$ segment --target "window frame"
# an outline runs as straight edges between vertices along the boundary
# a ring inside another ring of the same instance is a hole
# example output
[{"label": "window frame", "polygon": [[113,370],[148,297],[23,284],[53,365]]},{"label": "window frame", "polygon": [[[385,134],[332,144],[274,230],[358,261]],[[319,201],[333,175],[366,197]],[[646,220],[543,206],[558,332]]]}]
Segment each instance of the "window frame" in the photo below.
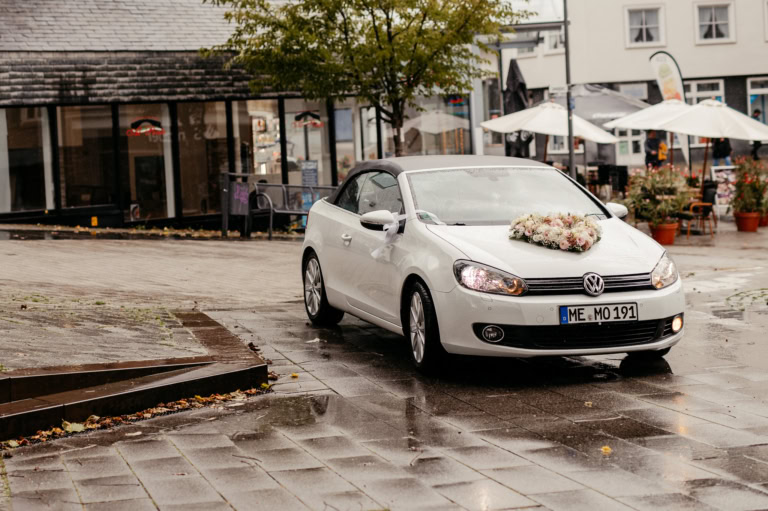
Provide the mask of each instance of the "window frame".
[{"label": "window frame", "polygon": [[[720,78],[713,79],[687,80],[683,80],[683,86],[685,91],[685,85],[690,85],[690,91],[684,92],[687,104],[696,105],[699,101],[691,103],[688,102],[689,99],[711,99],[712,96],[720,96],[723,103],[726,103],[725,88],[724,79]],[[716,94],[711,91],[698,92],[698,85],[704,83],[714,83],[718,83],[719,90]],[[698,148],[699,147],[703,147],[707,144],[697,141],[695,142],[691,142],[690,147]],[[691,137],[696,140],[703,137]],[[680,147],[676,143],[674,147]]]},{"label": "window frame", "polygon": [[[664,5],[656,3],[654,4],[646,4],[628,5],[624,6],[625,45],[626,48],[643,48],[664,47],[667,45],[666,38],[666,21]],[[631,37],[630,16],[630,12],[637,11],[653,10],[657,10],[658,16],[658,22],[659,40],[648,42],[634,42]]]},{"label": "window frame", "polygon": [[[753,82],[760,81],[768,81],[768,75],[764,76],[747,77],[747,107],[748,109],[747,114],[751,117],[753,108],[752,108],[750,99],[753,94],[768,95],[768,86],[764,87],[757,88],[753,88]],[[766,119],[766,123],[768,124],[768,112],[764,108],[761,115]],[[765,3],[768,4],[768,1]]]},{"label": "window frame", "polygon": [[[565,53],[564,40],[564,26],[561,26],[559,30],[551,30],[543,31],[543,55],[561,55]],[[557,49],[550,48],[550,40],[554,37],[560,37],[561,35],[563,38],[563,46]]]},{"label": "window frame", "polygon": [[[708,0],[693,2],[694,38],[696,45],[723,44],[729,44],[736,43],[737,39],[735,17],[735,4],[734,0],[720,0],[718,1]],[[700,31],[701,21],[699,17],[701,7],[728,7],[728,37],[722,38],[705,39],[700,36]]]}]

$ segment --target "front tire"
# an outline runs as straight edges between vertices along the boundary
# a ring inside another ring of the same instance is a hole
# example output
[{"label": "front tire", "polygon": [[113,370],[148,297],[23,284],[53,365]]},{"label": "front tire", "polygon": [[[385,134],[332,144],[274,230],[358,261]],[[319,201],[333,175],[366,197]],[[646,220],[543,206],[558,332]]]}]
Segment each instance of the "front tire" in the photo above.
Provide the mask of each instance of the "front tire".
[{"label": "front tire", "polygon": [[416,368],[420,371],[426,373],[434,373],[448,356],[441,343],[437,317],[431,296],[427,288],[420,282],[415,282],[407,295],[407,322],[405,332],[410,344],[411,357]]},{"label": "front tire", "polygon": [[322,273],[317,255],[313,252],[306,258],[303,269],[304,299],[305,309],[310,320],[314,325],[327,327],[337,325],[344,316],[344,312],[333,307],[329,304],[326,295]]}]

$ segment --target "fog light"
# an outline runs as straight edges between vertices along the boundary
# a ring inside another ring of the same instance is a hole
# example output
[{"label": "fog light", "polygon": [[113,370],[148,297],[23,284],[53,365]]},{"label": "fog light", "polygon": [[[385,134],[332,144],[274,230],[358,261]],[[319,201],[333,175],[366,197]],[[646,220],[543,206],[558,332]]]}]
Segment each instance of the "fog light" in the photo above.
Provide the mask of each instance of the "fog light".
[{"label": "fog light", "polygon": [[675,317],[674,318],[672,322],[672,329],[673,333],[677,333],[678,332],[682,329],[683,325],[683,316],[679,315]]},{"label": "fog light", "polygon": [[501,341],[504,337],[504,329],[494,325],[490,325],[483,328],[482,332],[482,336],[485,341],[492,343],[496,343]]}]

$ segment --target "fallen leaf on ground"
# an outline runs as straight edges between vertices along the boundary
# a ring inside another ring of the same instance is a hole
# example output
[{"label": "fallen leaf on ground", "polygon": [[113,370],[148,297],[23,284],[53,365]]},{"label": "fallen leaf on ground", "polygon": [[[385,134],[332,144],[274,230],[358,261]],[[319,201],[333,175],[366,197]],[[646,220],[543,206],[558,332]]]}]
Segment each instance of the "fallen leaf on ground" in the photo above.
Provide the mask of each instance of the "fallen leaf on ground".
[{"label": "fallen leaf on ground", "polygon": [[130,437],[139,436],[143,434],[141,431],[138,431],[136,432],[127,433],[124,435]]},{"label": "fallen leaf on ground", "polygon": [[585,406],[588,407],[592,407],[593,405],[594,404],[590,401],[586,401],[588,402],[585,402]]},{"label": "fallen leaf on ground", "polygon": [[291,376],[291,378],[295,379],[299,378],[299,374],[297,373],[292,373]]},{"label": "fallen leaf on ground", "polygon": [[319,337],[314,339],[309,341],[306,341],[307,344],[312,343],[319,343],[320,341]]},{"label": "fallen leaf on ground", "polygon": [[273,371],[270,371],[268,374],[268,379],[271,380],[276,380],[279,378],[279,374]]},{"label": "fallen leaf on ground", "polygon": [[80,423],[71,423],[67,421],[62,421],[62,429],[68,433],[72,433],[83,432],[86,428],[84,424]]},{"label": "fallen leaf on ground", "polygon": [[611,447],[607,446],[603,446],[601,449],[602,454],[606,455],[610,455],[612,452],[612,451]]}]

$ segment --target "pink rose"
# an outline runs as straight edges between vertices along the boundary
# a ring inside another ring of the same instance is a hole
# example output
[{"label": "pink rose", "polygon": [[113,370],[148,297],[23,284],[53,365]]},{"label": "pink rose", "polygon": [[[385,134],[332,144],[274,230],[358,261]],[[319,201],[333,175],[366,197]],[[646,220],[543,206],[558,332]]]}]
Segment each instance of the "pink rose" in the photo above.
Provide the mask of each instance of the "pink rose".
[{"label": "pink rose", "polygon": [[568,241],[566,240],[562,240],[559,246],[561,250],[568,250],[570,247],[570,245]]}]

